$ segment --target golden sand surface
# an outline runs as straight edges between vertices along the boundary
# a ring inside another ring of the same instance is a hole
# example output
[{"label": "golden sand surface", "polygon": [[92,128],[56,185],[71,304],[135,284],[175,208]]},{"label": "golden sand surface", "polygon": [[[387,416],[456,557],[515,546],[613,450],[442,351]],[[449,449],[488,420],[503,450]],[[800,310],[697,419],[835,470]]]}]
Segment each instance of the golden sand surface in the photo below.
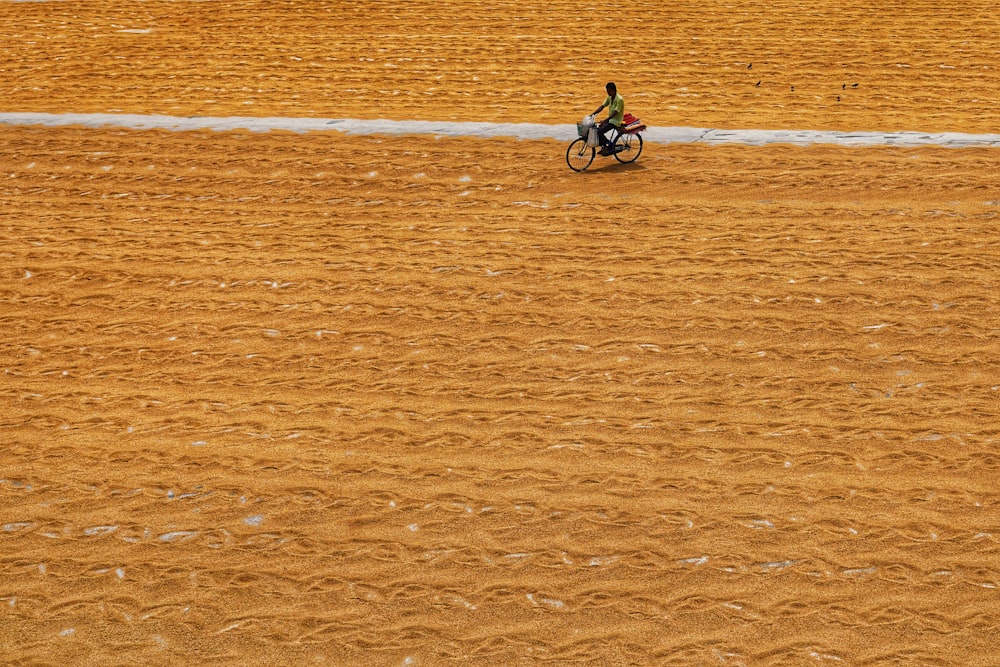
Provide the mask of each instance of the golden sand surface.
[{"label": "golden sand surface", "polygon": [[[0,664],[687,665],[997,665],[1000,644],[999,329],[996,149],[648,145],[633,166],[601,161],[582,175],[568,171],[561,142],[452,138],[0,126]],[[612,5],[603,29],[595,6],[548,4],[151,2],[0,3],[2,110],[568,122],[597,106],[602,82],[620,72],[629,109],[650,123],[707,126],[992,132],[998,100],[996,17],[985,2],[944,10],[927,1],[863,9],[860,3],[693,3]]]},{"label": "golden sand surface", "polygon": [[1000,93],[1000,17],[994,1],[974,0],[957,5],[933,0],[879,2],[778,0],[684,0],[673,2],[584,3],[566,0],[465,3],[437,0],[374,2],[250,0],[183,1],[69,0],[64,2],[0,3],[1,58],[0,111],[153,113],[218,116],[298,116],[565,123],[595,109],[605,80],[618,80],[629,111],[653,124],[729,128],[996,132]]},{"label": "golden sand surface", "polygon": [[567,170],[558,142],[32,128],[5,127],[2,131],[2,386],[0,645],[14,663],[442,664],[995,664],[998,630],[998,341],[995,150],[652,146],[632,168],[606,164],[580,175]]}]

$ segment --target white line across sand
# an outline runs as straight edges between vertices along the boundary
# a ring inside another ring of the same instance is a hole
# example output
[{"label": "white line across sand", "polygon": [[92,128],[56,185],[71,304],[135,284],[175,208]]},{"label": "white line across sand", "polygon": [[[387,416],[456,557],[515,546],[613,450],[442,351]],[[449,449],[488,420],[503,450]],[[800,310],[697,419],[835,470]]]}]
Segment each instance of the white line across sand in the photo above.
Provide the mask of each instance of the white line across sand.
[{"label": "white line across sand", "polygon": [[[410,121],[278,117],[223,117],[147,115],[94,113],[32,113],[0,112],[0,124],[19,125],[118,127],[137,129],[163,129],[179,131],[207,129],[221,131],[241,129],[259,132],[278,130],[298,132],[335,131],[357,135],[428,135],[457,137],[462,136],[570,140],[576,135],[575,124],[490,123],[486,122]],[[933,133],[908,131],[892,132],[850,132],[807,130],[728,130],[688,127],[651,127],[642,134],[647,141],[659,143],[743,144],[747,145],[784,144],[800,145],[825,144],[848,146],[891,146],[1000,147],[1000,134]]]}]

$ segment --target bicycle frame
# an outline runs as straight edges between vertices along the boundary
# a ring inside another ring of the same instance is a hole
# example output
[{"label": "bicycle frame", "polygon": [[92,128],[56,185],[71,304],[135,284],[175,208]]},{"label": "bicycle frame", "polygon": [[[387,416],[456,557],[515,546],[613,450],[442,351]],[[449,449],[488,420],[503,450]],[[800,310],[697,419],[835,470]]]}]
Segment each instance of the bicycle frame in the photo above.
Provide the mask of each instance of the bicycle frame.
[{"label": "bicycle frame", "polygon": [[[621,127],[614,127],[610,134],[605,145],[611,147],[610,151],[602,151],[601,155],[613,155],[618,162],[625,164],[634,162],[642,151],[643,141],[640,132],[646,128],[642,125],[627,131]],[[593,161],[596,151],[594,147],[587,146],[582,125],[578,125],[578,132],[581,136],[570,144],[566,154],[566,161],[570,168],[578,172],[586,170]]]}]

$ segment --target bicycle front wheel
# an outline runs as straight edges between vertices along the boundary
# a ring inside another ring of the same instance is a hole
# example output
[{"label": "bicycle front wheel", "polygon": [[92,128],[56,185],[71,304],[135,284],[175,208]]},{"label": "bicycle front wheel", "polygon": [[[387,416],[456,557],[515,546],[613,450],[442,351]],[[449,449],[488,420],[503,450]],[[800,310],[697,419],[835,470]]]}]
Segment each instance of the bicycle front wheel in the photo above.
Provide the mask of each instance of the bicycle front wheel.
[{"label": "bicycle front wheel", "polygon": [[630,163],[635,161],[639,156],[642,150],[643,142],[640,134],[626,134],[620,134],[615,143],[615,150],[614,155],[617,160],[622,163]]},{"label": "bicycle front wheel", "polygon": [[589,167],[594,160],[595,148],[588,146],[584,138],[578,138],[570,144],[566,154],[566,162],[571,169],[577,172],[581,172]]}]

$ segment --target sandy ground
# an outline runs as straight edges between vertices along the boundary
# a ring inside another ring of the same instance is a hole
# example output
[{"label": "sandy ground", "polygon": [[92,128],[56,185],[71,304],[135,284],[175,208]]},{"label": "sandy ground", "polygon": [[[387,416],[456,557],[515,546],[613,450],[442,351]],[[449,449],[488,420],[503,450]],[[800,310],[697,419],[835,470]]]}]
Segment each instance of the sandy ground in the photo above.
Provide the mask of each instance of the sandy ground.
[{"label": "sandy ground", "polygon": [[563,0],[462,3],[447,0],[303,2],[264,0],[194,2],[114,0],[61,2],[0,3],[2,73],[0,99],[8,111],[164,113],[170,115],[302,116],[565,123],[595,109],[605,80],[618,80],[630,111],[655,125],[742,128],[995,132],[1000,98],[1000,17],[992,0],[973,0],[958,7],[934,0],[879,1],[699,0],[593,3]]},{"label": "sandy ground", "polygon": [[[999,152],[993,149],[649,145],[635,166],[600,162],[585,174],[570,173],[558,141],[0,127],[0,661],[17,664],[995,665],[1000,644],[1000,297],[996,289]],[[285,97],[308,88],[310,55],[344,22],[360,25],[360,5],[329,6],[337,20],[309,22],[299,7],[232,3],[0,3],[0,23],[27,36],[5,42],[4,108],[22,110],[247,113],[236,87],[269,70],[256,95],[269,116],[305,110]],[[566,43],[594,61],[608,45],[575,5],[557,3],[526,20],[525,33],[499,31],[528,6],[485,11],[448,3],[367,12],[367,41],[354,32],[308,96],[324,116],[366,80],[366,100],[391,117],[517,118],[529,122],[594,108],[559,52]],[[992,131],[979,107],[961,97],[964,71],[938,68],[937,59],[986,64],[987,27],[973,5],[935,20],[958,35],[950,48],[914,33],[906,56],[912,70],[894,68],[903,29],[932,19],[930,8],[877,24],[886,44],[873,66],[808,37],[865,10],[812,9],[816,29],[801,37],[815,51],[801,72],[848,62],[896,76],[889,98],[840,117],[862,128]],[[717,71],[746,75],[743,47],[765,43],[772,63],[802,60],[789,43],[791,18],[771,11],[638,11],[643,39],[705,36],[726,58]],[[733,125],[840,126],[832,112],[791,105],[762,112],[709,87],[680,111],[661,104],[696,74],[689,48],[664,39],[661,56],[643,55],[669,88],[649,87],[649,114]],[[357,48],[438,47],[458,64],[396,68],[356,59]],[[461,97],[456,74],[493,57],[509,63],[501,82]],[[942,117],[914,102],[921,93],[904,75],[932,77],[942,95],[956,96]],[[449,109],[428,103],[420,73],[439,68]],[[413,35],[447,28],[490,37],[464,46]],[[152,38],[123,59],[115,77],[111,48]],[[227,58],[247,63],[233,78],[212,67]],[[984,69],[979,96],[1000,95]],[[203,81],[215,81],[217,103],[204,102]],[[409,91],[394,98],[372,92],[398,85]]]},{"label": "sandy ground", "polygon": [[997,636],[997,390],[996,201],[991,201],[995,151],[672,147],[646,154],[635,168],[604,167],[580,176],[566,170],[555,142],[457,140],[4,128],[3,192],[4,407],[2,639],[12,658],[169,663],[204,658],[277,662],[543,661],[787,664],[816,661],[991,664]]}]

